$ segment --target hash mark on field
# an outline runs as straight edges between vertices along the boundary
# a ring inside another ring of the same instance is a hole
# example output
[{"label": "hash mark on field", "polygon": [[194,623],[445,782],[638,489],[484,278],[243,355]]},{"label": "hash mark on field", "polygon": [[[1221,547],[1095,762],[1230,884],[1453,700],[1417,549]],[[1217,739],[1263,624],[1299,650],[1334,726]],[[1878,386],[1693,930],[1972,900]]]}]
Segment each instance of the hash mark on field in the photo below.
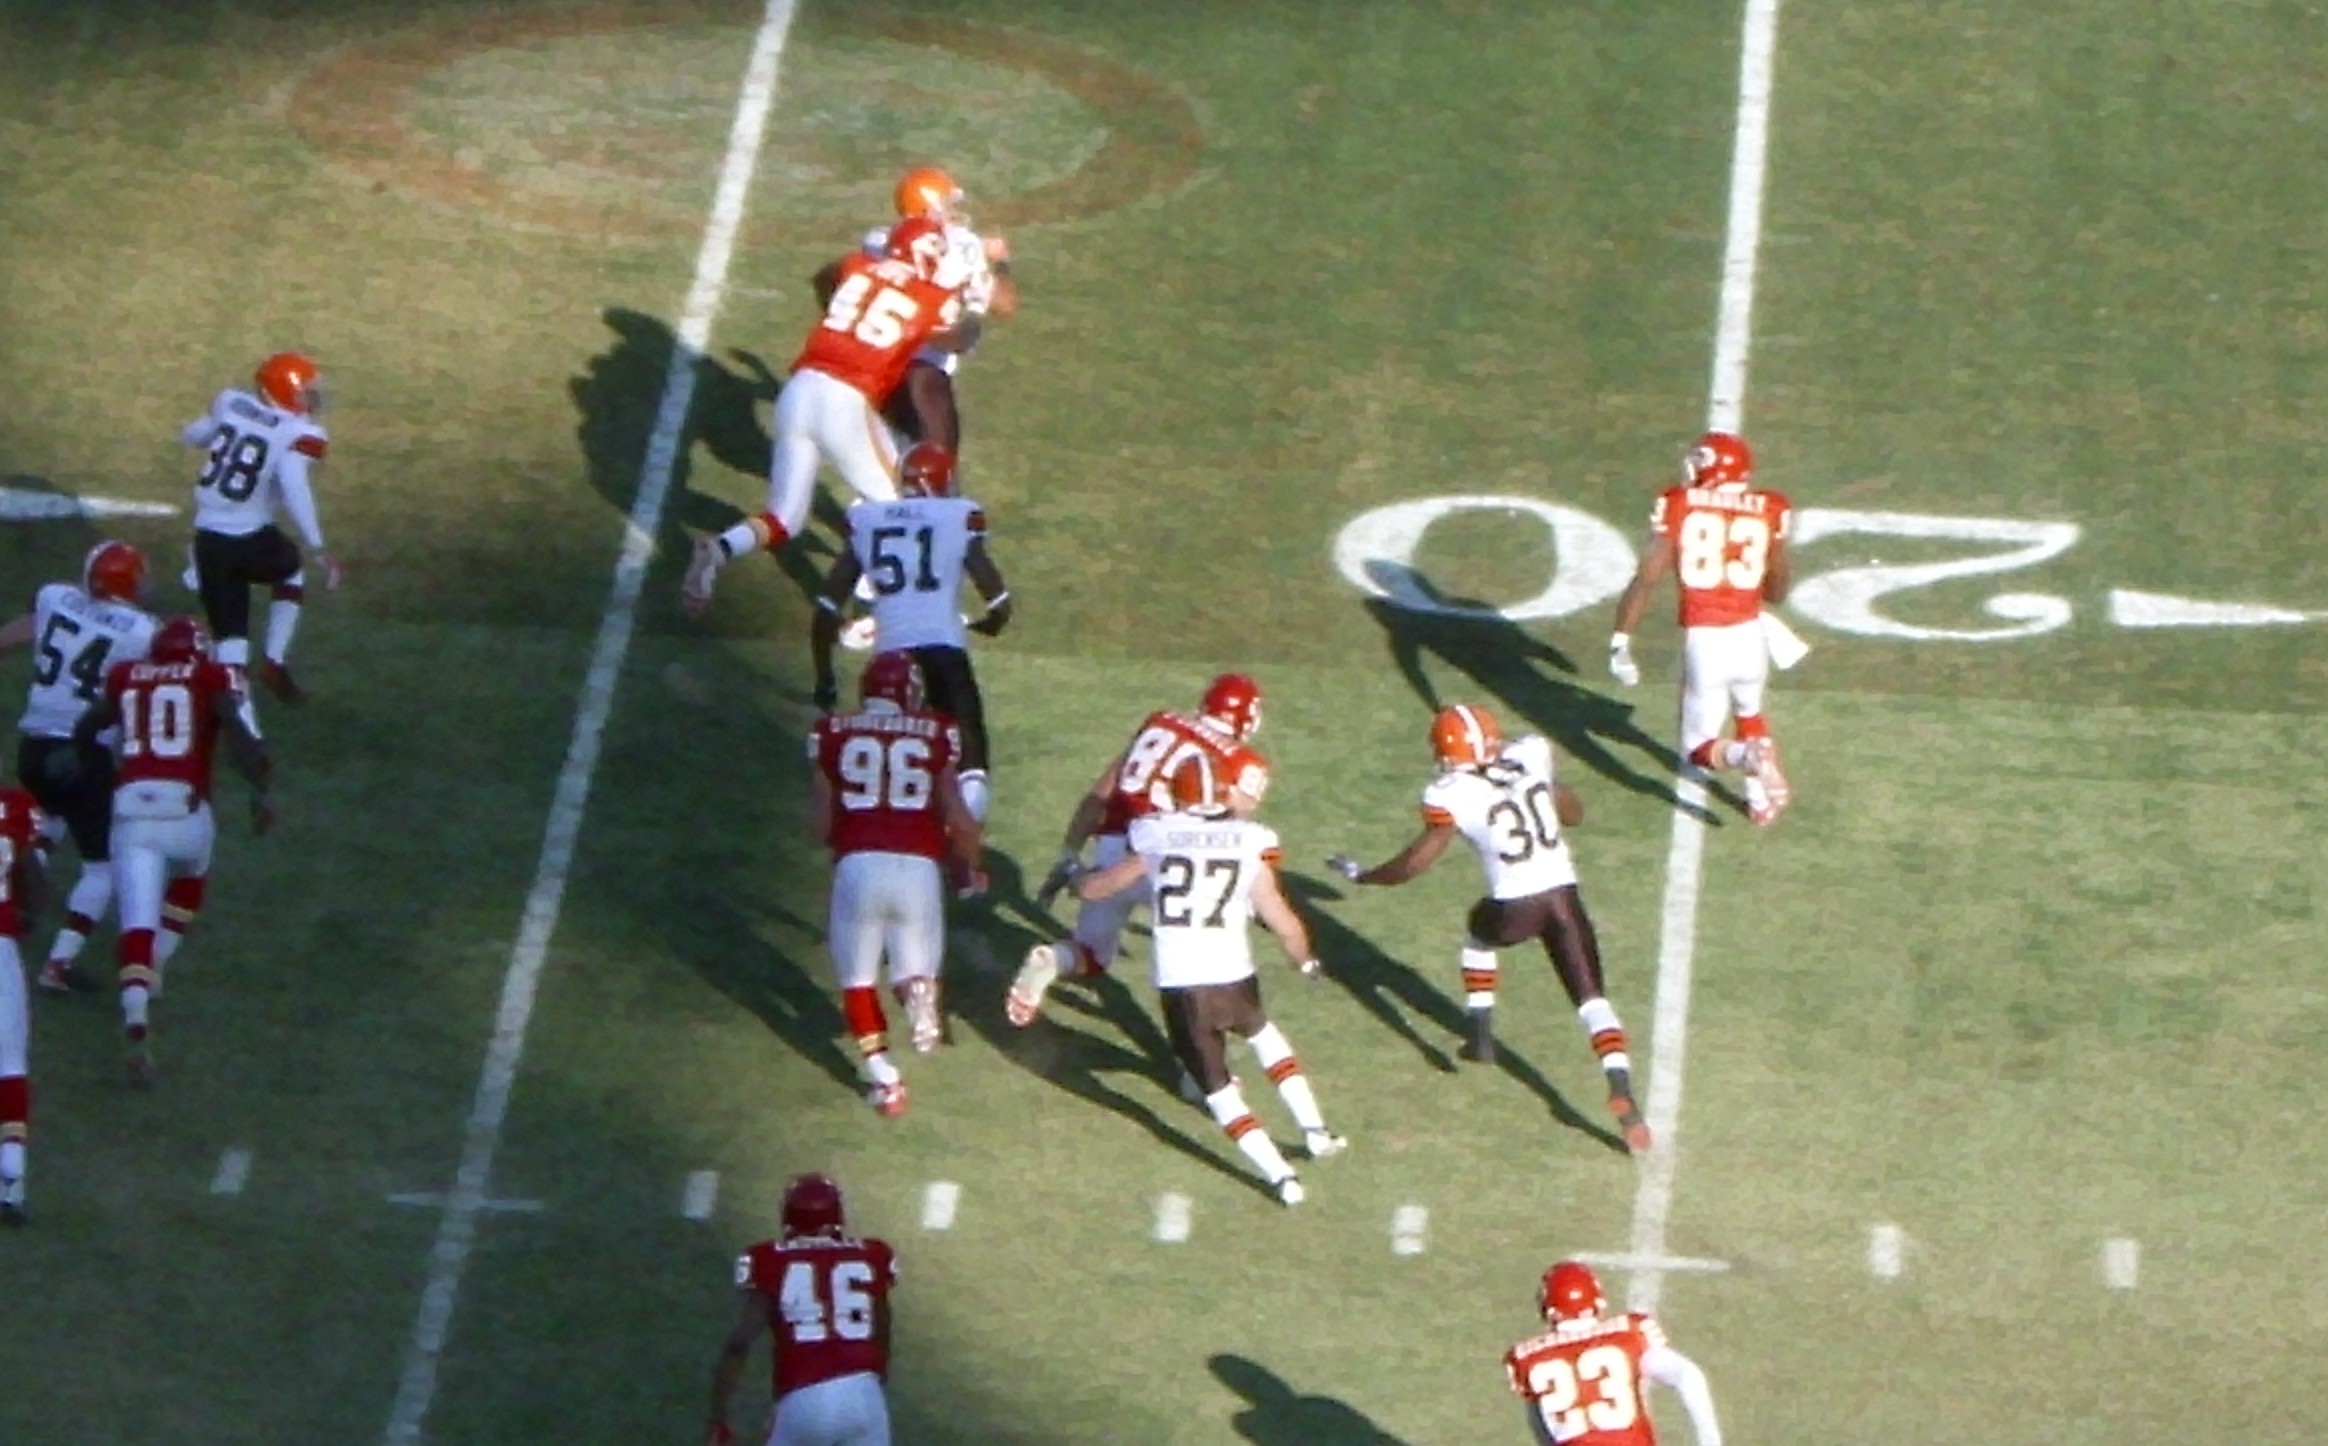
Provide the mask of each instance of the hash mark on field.
[{"label": "hash mark on field", "polygon": [[960,1184],[949,1181],[935,1181],[926,1186],[923,1202],[921,1220],[922,1228],[927,1231],[945,1231],[950,1229],[955,1219],[961,1192]]},{"label": "hash mark on field", "polygon": [[1175,1193],[1167,1193],[1157,1198],[1154,1238],[1163,1243],[1182,1243],[1189,1238],[1192,1222],[1192,1203],[1189,1197]]},{"label": "hash mark on field", "polygon": [[1896,1224],[1880,1223],[1871,1228],[1867,1257],[1869,1269],[1879,1279],[1889,1280],[1898,1278],[1902,1274],[1904,1250],[1904,1232]]},{"label": "hash mark on field", "polygon": [[222,1196],[235,1196],[242,1192],[247,1182],[253,1160],[253,1151],[239,1147],[226,1149],[221,1156],[210,1187],[210,1194]]},{"label": "hash mark on field", "polygon": [[1391,1228],[1393,1253],[1400,1256],[1414,1256],[1425,1252],[1428,1210],[1420,1205],[1402,1205],[1394,1211]]},{"label": "hash mark on field", "polygon": [[699,1170],[690,1173],[684,1185],[681,1207],[683,1217],[692,1221],[707,1221],[712,1217],[718,1196],[719,1180],[717,1171]]},{"label": "hash mark on field", "polygon": [[2107,1287],[2114,1290],[2133,1290],[2138,1282],[2140,1243],[2132,1238],[2118,1237],[2106,1240],[2102,1260],[2104,1281]]}]

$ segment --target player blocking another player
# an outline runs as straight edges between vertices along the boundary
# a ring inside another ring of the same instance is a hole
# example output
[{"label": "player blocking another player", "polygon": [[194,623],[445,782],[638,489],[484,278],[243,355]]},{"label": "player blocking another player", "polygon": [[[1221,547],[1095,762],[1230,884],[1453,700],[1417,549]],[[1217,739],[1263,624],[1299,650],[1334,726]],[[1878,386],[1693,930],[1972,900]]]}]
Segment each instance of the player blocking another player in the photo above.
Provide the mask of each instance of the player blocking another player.
[{"label": "player blocking another player", "polygon": [[216,830],[210,803],[214,755],[223,735],[233,764],[252,786],[253,832],[264,835],[275,817],[268,790],[271,764],[263,741],[250,729],[237,671],[210,657],[199,623],[181,616],[161,623],[147,659],[118,664],[108,673],[104,695],[77,723],[74,738],[89,744],[108,729],[118,728],[112,834],[120,912],[119,987],[133,1084],[150,1085],[156,1073],[150,1043],[150,1000],[161,993],[164,970],[203,905]]},{"label": "player blocking another player", "polygon": [[81,715],[101,695],[106,674],[114,664],[145,656],[158,623],[142,606],[148,568],[142,551],[123,540],[98,543],[85,557],[79,584],[57,581],[39,588],[30,611],[0,628],[0,652],[33,645],[36,657],[21,724],[15,772],[43,809],[50,843],[60,827],[72,836],[82,871],[66,898],[66,920],[53,941],[38,981],[51,992],[92,991],[98,986],[77,963],[87,939],[111,907],[114,893],[110,838],[114,769],[111,751],[101,743],[77,744],[71,734]]},{"label": "player blocking another player", "polygon": [[327,589],[338,587],[341,569],[325,548],[309,473],[327,454],[327,436],[319,419],[324,403],[320,367],[302,353],[286,352],[271,356],[256,369],[253,390],[221,390],[206,414],[181,430],[181,441],[206,453],[195,489],[194,573],[221,663],[238,670],[249,667],[250,587],[264,584],[270,591],[266,637],[257,675],[283,700],[296,703],[303,695],[286,661],[303,605],[306,574],[299,548],[276,524],[278,509],[288,514],[304,539]]},{"label": "player blocking another player", "polygon": [[[1258,808],[1268,785],[1267,761],[1248,744],[1262,723],[1262,693],[1253,678],[1228,672],[1209,683],[1194,714],[1169,709],[1151,713],[1079,801],[1065,832],[1059,859],[1039,890],[1038,907],[1044,909],[1083,867],[1082,849],[1093,840],[1093,867],[1106,868],[1129,854],[1127,835],[1132,821],[1160,807],[1151,793],[1187,758],[1201,752],[1211,759],[1231,813],[1249,818]],[[1080,903],[1070,937],[1032,947],[1013,981],[1006,1000],[1006,1015],[1015,1026],[1031,1025],[1056,979],[1096,977],[1112,966],[1120,950],[1122,932],[1144,897],[1137,890]]]},{"label": "player blocking another player", "polygon": [[[1005,319],[1016,312],[1019,297],[1006,242],[1000,235],[981,236],[973,227],[964,193],[949,173],[936,167],[917,167],[905,173],[894,189],[893,200],[899,221],[920,218],[936,221],[943,227],[949,251],[963,279],[962,298],[967,317]],[[884,409],[884,417],[904,438],[935,443],[960,457],[962,436],[954,377],[967,350],[927,348],[917,352]],[[881,254],[894,227],[877,227],[866,235],[864,245],[869,254]],[[832,282],[833,268],[819,275],[820,299]]]},{"label": "player blocking another player", "polygon": [[1256,915],[1305,977],[1321,973],[1305,924],[1284,897],[1274,871],[1281,850],[1273,830],[1233,814],[1209,753],[1198,749],[1176,764],[1165,785],[1169,808],[1132,821],[1127,858],[1077,877],[1078,896],[1095,901],[1129,890],[1143,893],[1151,907],[1154,975],[1168,1036],[1181,1065],[1198,1086],[1205,1107],[1285,1206],[1300,1204],[1306,1193],[1296,1173],[1252,1112],[1226,1062],[1229,1036],[1243,1037],[1298,1125],[1312,1159],[1344,1151],[1347,1141],[1327,1128],[1312,1088],[1283,1032],[1267,1018],[1247,930]]},{"label": "player blocking another player", "polygon": [[878,413],[918,348],[968,346],[976,328],[961,326],[960,278],[948,256],[943,229],[936,221],[914,220],[894,227],[884,257],[855,254],[842,258],[836,287],[819,322],[812,328],[776,400],[768,498],[765,510],[697,543],[682,583],[682,603],[690,613],[709,606],[720,570],[732,559],[756,550],[778,551],[806,524],[820,460],[829,461],[858,496],[876,500],[895,498],[897,454],[891,432]]},{"label": "player blocking another player", "polygon": [[952,858],[981,890],[979,826],[963,798],[958,769],[960,733],[953,721],[926,709],[919,667],[906,652],[877,654],[862,673],[860,710],[819,718],[807,742],[813,769],[811,815],[816,838],[835,854],[826,940],[842,993],[843,1014],[862,1058],[870,1103],[886,1117],[904,1113],[907,1089],[890,1053],[878,985],[884,958],[896,996],[907,1011],[915,1050],[930,1053],[944,1040],[939,981],[944,945],[943,866]]},{"label": "player blocking another player", "polygon": [[40,817],[36,799],[22,788],[0,788],[0,1224],[19,1225],[26,1220],[26,1176],[30,1126],[29,1015],[25,973],[17,945],[41,903],[42,873],[35,859]]},{"label": "player blocking another player", "polygon": [[1647,1381],[1666,1385],[1680,1394],[1698,1446],[1721,1446],[1722,1437],[1706,1377],[1700,1367],[1669,1344],[1655,1319],[1639,1311],[1609,1316],[1597,1276],[1582,1262],[1564,1259],[1544,1273],[1537,1302],[1547,1329],[1512,1346],[1503,1361],[1511,1389],[1526,1399],[1530,1424],[1538,1441],[1563,1446],[1656,1446],[1657,1437],[1645,1401]]},{"label": "player blocking another player", "polygon": [[[1663,490],[1652,509],[1650,539],[1618,604],[1610,644],[1611,674],[1628,687],[1641,677],[1630,651],[1631,635],[1642,620],[1651,592],[1668,572],[1676,577],[1684,648],[1679,743],[1687,760],[1701,768],[1741,770],[1751,822],[1773,824],[1792,798],[1763,709],[1771,658],[1762,605],[1783,601],[1791,580],[1786,542],[1793,513],[1785,495],[1752,486],[1752,455],[1743,437],[1714,430],[1703,435],[1684,459],[1684,484]],[[1724,724],[1734,716],[1736,738],[1722,739]]]},{"label": "player blocking another player", "polygon": [[890,1298],[898,1279],[893,1249],[882,1239],[849,1235],[841,1189],[824,1174],[805,1174],[789,1182],[781,1209],[782,1235],[753,1245],[735,1261],[737,1312],[714,1369],[706,1446],[731,1446],[736,1437],[727,1419],[750,1352],[763,1333],[772,1338],[774,1414],[767,1446],[889,1446],[891,1436],[885,1393],[891,1342]]},{"label": "player blocking another player", "polygon": [[1429,870],[1460,837],[1476,850],[1487,893],[1469,912],[1460,956],[1471,1035],[1462,1052],[1477,1063],[1492,1063],[1495,1054],[1493,1021],[1499,950],[1533,940],[1541,944],[1572,1002],[1607,1078],[1610,1105],[1631,1151],[1646,1153],[1652,1137],[1634,1102],[1626,1033],[1606,995],[1596,933],[1581,898],[1574,862],[1561,830],[1582,821],[1582,801],[1555,775],[1552,745],[1539,734],[1504,742],[1495,718],[1483,707],[1465,704],[1442,709],[1433,719],[1430,740],[1439,772],[1421,795],[1422,829],[1397,855],[1372,869],[1338,853],[1327,864],[1352,884],[1386,886],[1402,885]]},{"label": "player blocking another player", "polygon": [[[810,635],[817,707],[828,711],[838,698],[833,662],[844,607],[862,582],[871,584],[871,615],[882,650],[908,653],[920,669],[928,709],[952,719],[960,728],[959,768],[962,793],[972,816],[982,823],[987,816],[989,754],[982,699],[969,654],[967,633],[998,636],[1011,619],[1011,601],[1005,580],[986,549],[987,517],[976,501],[953,495],[955,469],[952,454],[932,443],[910,447],[898,466],[899,497],[887,502],[860,500],[849,507],[846,518],[847,546],[835,561],[817,601]],[[966,576],[985,601],[985,616],[965,624],[957,602]]]}]

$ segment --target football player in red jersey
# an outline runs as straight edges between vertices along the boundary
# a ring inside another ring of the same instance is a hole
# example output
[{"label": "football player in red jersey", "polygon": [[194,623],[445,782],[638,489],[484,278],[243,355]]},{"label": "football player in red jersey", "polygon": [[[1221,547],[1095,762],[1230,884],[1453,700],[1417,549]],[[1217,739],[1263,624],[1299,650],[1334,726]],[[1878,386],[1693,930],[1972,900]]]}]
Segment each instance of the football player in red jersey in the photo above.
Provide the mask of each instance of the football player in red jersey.
[{"label": "football player in red jersey", "polygon": [[[1742,771],[1750,819],[1759,826],[1773,823],[1792,799],[1762,707],[1771,658],[1762,605],[1783,601],[1791,582],[1787,541],[1792,509],[1784,494],[1754,487],[1752,454],[1742,436],[1710,430],[1685,457],[1683,484],[1663,490],[1653,507],[1650,539],[1617,607],[1610,645],[1610,671],[1626,687],[1640,681],[1629,645],[1656,585],[1670,572],[1677,580],[1683,647],[1680,749],[1699,768]],[[1736,738],[1723,739],[1723,726],[1734,716]]]},{"label": "football player in red jersey", "polygon": [[[1241,673],[1223,673],[1210,682],[1195,714],[1165,709],[1148,715],[1118,758],[1111,760],[1079,802],[1064,835],[1059,860],[1042,885],[1036,904],[1045,910],[1083,867],[1084,842],[1096,839],[1092,868],[1104,868],[1129,855],[1126,837],[1131,822],[1160,806],[1152,793],[1184,759],[1200,751],[1211,758],[1231,812],[1248,818],[1257,810],[1268,785],[1267,761],[1248,744],[1262,724],[1262,693],[1253,679]],[[1111,967],[1119,951],[1122,932],[1143,896],[1136,890],[1080,904],[1071,936],[1030,949],[1008,992],[1005,1012],[1012,1023],[1024,1028],[1037,1017],[1049,988],[1059,977],[1091,978]]]},{"label": "football player in red jersey", "polygon": [[835,855],[826,941],[842,991],[843,1012],[862,1057],[872,1105],[886,1116],[902,1114],[907,1098],[902,1076],[888,1054],[886,1022],[877,987],[884,957],[895,993],[906,1010],[916,1051],[928,1053],[944,1039],[938,985],[944,945],[944,870],[951,859],[980,891],[980,827],[963,797],[960,779],[961,734],[953,720],[925,709],[920,669],[909,652],[884,652],[873,657],[862,674],[860,710],[819,718],[807,741],[813,776],[811,814],[816,839]]},{"label": "football player in red jersey", "polygon": [[882,1239],[849,1235],[841,1189],[824,1174],[805,1174],[789,1183],[782,1203],[782,1236],[753,1245],[736,1261],[737,1315],[714,1367],[707,1446],[730,1446],[736,1439],[727,1417],[750,1352],[763,1332],[773,1338],[774,1415],[767,1446],[889,1446],[891,1435],[884,1387],[890,1365],[890,1298],[898,1279],[893,1249]]},{"label": "football player in red jersey", "polygon": [[1657,1438],[1645,1402],[1645,1383],[1652,1380],[1676,1389],[1691,1420],[1697,1446],[1721,1446],[1722,1437],[1705,1374],[1695,1363],[1668,1344],[1655,1319],[1636,1311],[1609,1317],[1599,1282],[1589,1267],[1580,1261],[1564,1260],[1551,1267],[1542,1278],[1537,1302],[1547,1329],[1512,1346],[1503,1361],[1511,1389],[1526,1399],[1535,1440],[1557,1446],[1655,1446]]},{"label": "football player in red jersey", "polygon": [[149,1000],[160,992],[163,971],[202,906],[216,831],[210,803],[214,755],[223,735],[231,761],[252,787],[253,831],[264,834],[274,817],[268,789],[272,766],[264,743],[250,727],[238,671],[211,657],[200,623],[179,616],[157,628],[148,657],[116,665],[107,676],[104,695],[76,724],[74,738],[91,743],[107,729],[119,727],[112,835],[120,918],[118,948],[120,997],[130,1049],[129,1066],[133,1083],[150,1084],[155,1074],[149,1036]]},{"label": "football player in red jersey", "polygon": [[918,347],[964,348],[975,339],[976,325],[961,318],[960,277],[948,254],[941,224],[915,219],[894,227],[882,258],[853,254],[843,259],[837,287],[778,395],[767,507],[716,536],[698,539],[682,584],[682,603],[692,613],[709,606],[719,570],[735,557],[757,550],[777,551],[798,533],[808,516],[820,460],[829,461],[858,495],[882,502],[896,497],[897,448],[878,410],[899,382]]},{"label": "football player in red jersey", "polygon": [[[965,312],[975,318],[1006,319],[1017,311],[1018,289],[1011,272],[1009,245],[1001,235],[982,235],[973,228],[964,192],[951,175],[938,167],[922,166],[907,171],[894,189],[894,207],[900,222],[918,217],[936,221],[943,227],[949,250],[965,277],[962,290]],[[915,442],[932,442],[958,455],[963,444],[954,377],[964,352],[926,348],[916,353],[884,410],[884,416],[901,435]],[[877,252],[885,246],[894,225],[869,231],[865,239],[866,250]],[[819,276],[820,287],[828,284],[827,271]]]},{"label": "football player in red jersey", "polygon": [[28,998],[18,943],[41,904],[45,880],[36,858],[40,821],[39,805],[28,791],[15,787],[0,789],[0,1224],[19,1225],[26,1219],[25,1182],[30,1115]]}]

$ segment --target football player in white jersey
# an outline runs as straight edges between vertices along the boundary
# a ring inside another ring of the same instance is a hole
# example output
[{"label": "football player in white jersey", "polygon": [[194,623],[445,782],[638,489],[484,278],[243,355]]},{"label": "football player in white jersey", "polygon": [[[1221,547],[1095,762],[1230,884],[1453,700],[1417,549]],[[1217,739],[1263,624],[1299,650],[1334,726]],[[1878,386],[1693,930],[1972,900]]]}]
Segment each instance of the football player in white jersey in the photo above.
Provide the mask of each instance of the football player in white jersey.
[{"label": "football player in white jersey", "polygon": [[37,654],[20,726],[16,776],[39,803],[51,829],[69,831],[81,860],[81,874],[67,897],[67,918],[51,947],[38,981],[45,990],[91,992],[98,986],[77,964],[88,936],[107,914],[115,895],[110,848],[114,761],[109,742],[83,747],[73,741],[74,724],[103,695],[105,675],[113,665],[146,657],[158,623],[141,605],[146,590],[147,562],[141,551],[126,541],[99,542],[85,557],[80,583],[54,582],[39,588],[30,611],[0,627],[0,654],[31,645]]},{"label": "football player in white jersey", "polygon": [[[963,192],[946,170],[921,166],[907,172],[896,186],[893,199],[899,220],[926,216],[944,226],[949,256],[967,279],[961,292],[965,314],[975,325],[1014,314],[1019,294],[1012,273],[1007,242],[1001,236],[982,236],[972,226]],[[883,408],[884,420],[909,442],[932,442],[959,456],[961,452],[961,433],[954,378],[966,349],[925,348],[915,356],[902,382]],[[891,227],[883,226],[868,230],[862,245],[869,254],[883,254]]]},{"label": "football player in white jersey", "polygon": [[1196,751],[1175,766],[1168,782],[1173,808],[1134,819],[1129,829],[1130,856],[1077,877],[1074,888],[1088,902],[1145,885],[1152,918],[1153,973],[1173,1051],[1202,1092],[1203,1104],[1281,1202],[1291,1207],[1305,1199],[1304,1187],[1278,1147],[1254,1116],[1227,1064],[1228,1036],[1243,1037],[1303,1133],[1308,1156],[1319,1159],[1343,1151],[1348,1141],[1329,1130],[1290,1043],[1264,1011],[1248,930],[1256,915],[1305,977],[1321,974],[1305,924],[1283,895],[1274,871],[1280,847],[1273,829],[1233,814],[1210,755]]},{"label": "football player in white jersey", "polygon": [[307,356],[286,351],[269,357],[255,370],[253,390],[228,389],[219,393],[204,416],[182,428],[181,442],[206,453],[195,487],[194,572],[219,661],[237,669],[249,669],[250,587],[263,584],[270,589],[265,645],[257,675],[283,700],[295,703],[302,695],[287,666],[287,654],[300,617],[307,577],[299,547],[276,524],[279,509],[295,524],[326,589],[338,587],[341,570],[325,548],[309,473],[327,454],[327,436],[317,417],[323,405],[320,368]]},{"label": "football player in white jersey", "polygon": [[1422,793],[1423,830],[1394,857],[1369,869],[1346,855],[1331,856],[1329,866],[1355,885],[1396,886],[1426,873],[1459,837],[1474,847],[1487,891],[1468,913],[1461,961],[1472,1035],[1463,1056],[1485,1064],[1494,1060],[1493,1014],[1498,950],[1532,940],[1540,942],[1578,1013],[1609,1084],[1609,1102],[1629,1149],[1641,1155],[1651,1147],[1650,1132],[1634,1102],[1625,1031],[1606,995],[1595,931],[1580,895],[1574,863],[1561,830],[1582,821],[1582,801],[1555,775],[1552,745],[1539,734],[1503,741],[1497,721],[1485,708],[1466,704],[1440,709],[1430,731],[1439,773]]},{"label": "football player in white jersey", "polygon": [[[852,593],[871,585],[870,613],[884,651],[908,651],[921,667],[928,708],[955,719],[962,735],[961,786],[973,816],[983,824],[988,810],[988,745],[982,699],[970,661],[967,634],[999,635],[1011,619],[1011,599],[1001,572],[986,550],[986,517],[976,501],[954,495],[954,458],[946,449],[923,442],[909,449],[899,463],[899,497],[891,501],[858,500],[846,510],[848,547],[834,563],[818,599],[810,636],[818,709],[829,713],[837,698],[833,653],[841,632],[841,613]],[[966,577],[986,602],[984,616],[966,624],[957,602]]]}]

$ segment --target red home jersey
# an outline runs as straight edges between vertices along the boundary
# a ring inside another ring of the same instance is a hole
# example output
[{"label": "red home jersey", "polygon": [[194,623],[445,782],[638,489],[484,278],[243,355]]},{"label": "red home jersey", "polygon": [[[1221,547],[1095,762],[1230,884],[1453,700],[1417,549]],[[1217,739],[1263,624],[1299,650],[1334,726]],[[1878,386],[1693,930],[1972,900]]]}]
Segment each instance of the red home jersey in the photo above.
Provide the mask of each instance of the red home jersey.
[{"label": "red home jersey", "polygon": [[896,1284],[897,1272],[892,1248],[875,1238],[811,1237],[764,1241],[751,1247],[736,1261],[737,1286],[758,1291],[767,1299],[774,1338],[773,1385],[775,1397],[834,1378],[866,1372],[886,1379],[888,1298]]},{"label": "red home jersey", "polygon": [[219,730],[215,700],[236,691],[235,677],[224,664],[206,658],[183,662],[140,660],[117,665],[107,676],[107,693],[120,709],[117,786],[144,781],[168,781],[188,784],[198,798],[209,798]]},{"label": "red home jersey", "polygon": [[952,719],[937,714],[894,711],[863,711],[820,718],[808,741],[809,757],[831,785],[833,805],[828,842],[836,857],[859,852],[886,852],[946,859],[949,844],[937,794],[937,778],[957,761],[961,747],[959,729]]},{"label": "red home jersey", "polygon": [[909,262],[852,254],[840,263],[837,282],[824,315],[810,333],[792,369],[813,368],[850,385],[878,406],[897,387],[920,344],[959,319],[961,308],[958,292],[921,278]]},{"label": "red home jersey", "polygon": [[1630,1313],[1606,1319],[1591,1319],[1559,1325],[1513,1346],[1504,1359],[1511,1389],[1526,1398],[1542,1429],[1543,1439],[1559,1446],[1656,1446],[1657,1439],[1646,1404],[1647,1358],[1671,1351],[1657,1322],[1644,1314]]},{"label": "red home jersey", "polygon": [[1268,771],[1262,756],[1221,728],[1193,715],[1161,710],[1147,717],[1125,751],[1098,833],[1124,833],[1132,820],[1155,810],[1150,791],[1193,752],[1204,751],[1214,759],[1216,778],[1258,800],[1267,789]]},{"label": "red home jersey", "polygon": [[14,787],[0,789],[0,936],[21,937],[29,925],[17,885],[23,868],[32,867],[39,819],[38,805],[29,792]]},{"label": "red home jersey", "polygon": [[1650,521],[1655,535],[1671,540],[1680,597],[1679,618],[1683,627],[1711,627],[1750,622],[1761,614],[1763,584],[1772,552],[1787,538],[1791,507],[1783,494],[1739,486],[1676,486],[1659,495]]}]

